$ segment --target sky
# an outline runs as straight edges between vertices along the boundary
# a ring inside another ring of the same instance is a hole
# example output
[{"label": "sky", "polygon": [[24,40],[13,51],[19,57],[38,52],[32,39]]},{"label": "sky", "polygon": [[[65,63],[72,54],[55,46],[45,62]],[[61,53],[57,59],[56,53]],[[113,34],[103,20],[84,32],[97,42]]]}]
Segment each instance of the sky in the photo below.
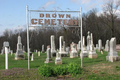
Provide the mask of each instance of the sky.
[{"label": "sky", "polygon": [[74,11],[78,10],[79,12],[81,6],[84,14],[85,13],[94,8],[97,8],[99,12],[100,11],[102,10],[102,5],[104,4],[104,0],[0,0],[0,36],[4,30],[7,29],[15,30],[16,29],[22,29],[20,28],[24,29],[27,28],[26,23],[27,23],[26,20],[26,6],[28,5],[29,10],[54,10],[56,8],[58,10],[63,10],[63,11],[67,10]]}]

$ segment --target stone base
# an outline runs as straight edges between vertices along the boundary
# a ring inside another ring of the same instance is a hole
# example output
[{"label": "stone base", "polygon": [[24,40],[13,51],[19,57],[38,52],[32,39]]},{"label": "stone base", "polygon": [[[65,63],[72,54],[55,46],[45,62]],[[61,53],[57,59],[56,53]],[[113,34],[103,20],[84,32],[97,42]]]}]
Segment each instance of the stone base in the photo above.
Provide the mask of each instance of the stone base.
[{"label": "stone base", "polygon": [[21,60],[25,59],[25,55],[23,54],[15,54],[15,60]]},{"label": "stone base", "polygon": [[89,53],[89,56],[87,57],[92,58],[97,58],[97,55],[95,51],[92,52],[91,50]]},{"label": "stone base", "polygon": [[53,62],[51,58],[48,59],[48,57],[44,63],[48,63]]},{"label": "stone base", "polygon": [[119,56],[106,56],[106,60],[112,62],[118,61],[120,58]]},{"label": "stone base", "polygon": [[67,57],[68,52],[59,52],[59,53],[61,56],[62,57]]},{"label": "stone base", "polygon": [[76,52],[71,52],[70,54],[70,58],[73,58],[78,57],[78,53]]},{"label": "stone base", "polygon": [[55,63],[56,65],[61,64],[62,64],[62,59],[55,59]]},{"label": "stone base", "polygon": [[88,51],[84,50],[86,51],[83,51],[83,57],[88,57]]}]

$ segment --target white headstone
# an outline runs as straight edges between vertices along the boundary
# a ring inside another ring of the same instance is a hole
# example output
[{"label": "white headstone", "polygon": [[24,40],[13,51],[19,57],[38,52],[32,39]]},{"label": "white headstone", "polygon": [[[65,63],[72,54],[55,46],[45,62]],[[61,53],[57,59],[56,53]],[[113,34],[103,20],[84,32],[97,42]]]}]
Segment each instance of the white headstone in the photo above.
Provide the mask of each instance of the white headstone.
[{"label": "white headstone", "polygon": [[51,49],[49,48],[47,48],[47,57],[45,63],[47,63],[52,62],[51,55]]},{"label": "white headstone", "polygon": [[44,45],[42,45],[42,51],[40,52],[44,53],[45,52],[44,47]]},{"label": "white headstone", "polygon": [[67,56],[68,53],[65,51],[64,44],[64,38],[65,37],[61,36],[59,38],[59,54],[61,54],[61,58],[63,56]]},{"label": "white headstone", "polygon": [[114,37],[115,38],[111,38],[110,43],[110,49],[108,55],[107,57],[106,55],[106,60],[112,62],[117,61],[119,58],[118,54],[116,50],[116,38]]},{"label": "white headstone", "polygon": [[109,49],[109,40],[107,40],[105,46],[105,51],[107,51],[108,53]]},{"label": "white headstone", "polygon": [[24,56],[22,48],[21,37],[19,35],[18,37],[17,50],[15,56],[15,60],[24,59],[25,59],[25,54]]},{"label": "white headstone", "polygon": [[97,58],[97,54],[94,48],[93,39],[92,32],[91,35],[91,43],[90,47],[89,56],[87,57],[92,58]]},{"label": "white headstone", "polygon": [[32,62],[34,59],[33,57],[35,56],[32,54],[31,59]]},{"label": "white headstone", "polygon": [[56,56],[55,43],[54,35],[51,35],[51,57]]},{"label": "white headstone", "polygon": [[5,47],[5,69],[8,69],[8,49],[9,48]]},{"label": "white headstone", "polygon": [[81,41],[79,41],[77,45],[77,51],[80,51],[81,49]]},{"label": "white headstone", "polygon": [[98,50],[101,51],[102,49],[102,40],[100,39],[99,38],[98,43],[99,47]]},{"label": "white headstone", "polygon": [[91,41],[90,32],[88,30],[87,42],[87,51],[90,51],[90,47]]},{"label": "white headstone", "polygon": [[88,54],[89,50],[86,50],[85,41],[85,36],[83,36],[83,53],[81,54],[80,52],[80,56],[84,57],[88,57]]},{"label": "white headstone", "polygon": [[11,57],[13,53],[13,50],[11,50]]},{"label": "white headstone", "polygon": [[62,64],[62,61],[61,56],[57,51],[55,62],[56,65],[61,64]]},{"label": "white headstone", "polygon": [[77,46],[73,41],[72,44],[70,46],[71,50],[70,54],[70,58],[73,58],[78,57]]},{"label": "white headstone", "polygon": [[38,51],[38,56],[40,56],[40,51]]}]

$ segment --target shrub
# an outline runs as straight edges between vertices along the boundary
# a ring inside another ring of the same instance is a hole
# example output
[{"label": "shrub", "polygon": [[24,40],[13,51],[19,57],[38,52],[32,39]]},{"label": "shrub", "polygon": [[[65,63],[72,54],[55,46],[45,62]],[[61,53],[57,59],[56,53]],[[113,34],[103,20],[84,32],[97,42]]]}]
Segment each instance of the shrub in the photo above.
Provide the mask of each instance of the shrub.
[{"label": "shrub", "polygon": [[81,66],[75,63],[71,63],[69,64],[68,64],[67,68],[69,69],[67,69],[69,73],[73,75],[80,74],[82,73],[82,68],[80,67]]},{"label": "shrub", "polygon": [[43,65],[38,68],[39,74],[43,76],[48,77],[53,75],[53,71],[52,67],[49,66],[45,64],[46,65]]},{"label": "shrub", "polygon": [[67,72],[67,67],[63,66],[56,66],[54,69],[54,74],[57,75],[65,75]]}]

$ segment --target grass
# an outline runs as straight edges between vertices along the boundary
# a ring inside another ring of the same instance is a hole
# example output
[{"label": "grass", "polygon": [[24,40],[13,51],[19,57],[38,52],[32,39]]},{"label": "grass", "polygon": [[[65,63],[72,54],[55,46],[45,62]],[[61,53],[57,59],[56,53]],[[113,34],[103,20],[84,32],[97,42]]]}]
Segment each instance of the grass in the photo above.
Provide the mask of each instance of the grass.
[{"label": "grass", "polygon": [[[32,69],[28,70],[27,71],[28,66],[28,62],[27,53],[25,53],[25,60],[14,60],[15,57],[13,53],[12,57],[9,53],[8,58],[8,70],[5,70],[5,55],[0,55],[0,80],[51,80],[62,79],[66,79],[70,80],[68,79],[79,80],[99,80],[97,79],[102,80],[119,80],[120,78],[120,61],[114,62],[113,63],[111,62],[106,61],[106,57],[108,54],[109,53],[104,51],[103,53],[105,54],[100,54],[102,53],[98,52],[97,51],[98,57],[97,59],[83,58],[83,73],[81,74],[76,75],[71,77],[71,75],[66,75],[54,77],[44,77],[38,74],[38,67],[45,64],[44,62],[46,59],[46,53],[41,53],[41,57],[40,55],[39,57],[37,53],[33,53],[34,55],[34,61],[30,61],[30,68]],[[61,65],[66,65],[70,63],[71,62],[78,63],[76,64],[81,64],[81,60],[78,56],[78,58],[72,58],[74,59],[69,58],[69,54],[68,57],[62,57],[63,64]],[[48,65],[54,68],[55,67],[59,65],[55,65],[55,57],[52,58],[53,62],[52,63],[48,63]],[[119,57],[120,56],[120,52],[118,52]]]}]

